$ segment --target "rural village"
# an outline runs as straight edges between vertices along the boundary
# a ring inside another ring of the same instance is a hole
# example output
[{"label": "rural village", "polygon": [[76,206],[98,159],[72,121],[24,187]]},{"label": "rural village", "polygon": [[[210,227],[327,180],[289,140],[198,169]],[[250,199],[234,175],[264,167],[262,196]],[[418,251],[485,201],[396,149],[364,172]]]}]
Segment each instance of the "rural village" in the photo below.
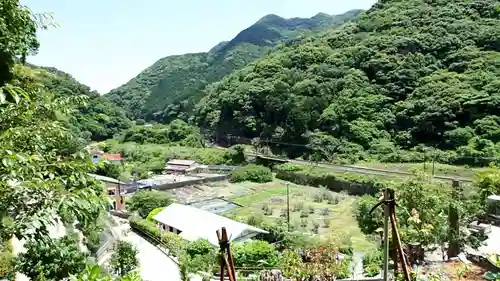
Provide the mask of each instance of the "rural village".
[{"label": "rural village", "polygon": [[[419,0],[297,1],[287,0],[242,2],[232,6],[222,1],[190,3],[198,9],[176,4],[124,1],[119,4],[66,1],[0,0],[0,281],[348,281],[462,281],[483,280],[500,281],[500,0]],[[103,90],[95,85],[113,80],[114,85]],[[192,50],[187,45],[212,47]]]}]

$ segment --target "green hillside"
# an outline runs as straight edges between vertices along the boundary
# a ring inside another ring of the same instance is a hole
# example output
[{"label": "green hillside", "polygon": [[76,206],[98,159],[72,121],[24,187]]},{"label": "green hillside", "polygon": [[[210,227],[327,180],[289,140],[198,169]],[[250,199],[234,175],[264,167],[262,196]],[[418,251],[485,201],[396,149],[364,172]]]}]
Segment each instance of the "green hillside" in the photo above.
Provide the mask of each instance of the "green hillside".
[{"label": "green hillside", "polygon": [[38,70],[38,76],[43,86],[50,92],[57,96],[70,95],[84,95],[88,97],[86,105],[78,108],[68,121],[74,131],[85,139],[97,141],[112,138],[114,135],[131,126],[131,122],[126,116],[123,110],[107,100],[96,92],[91,90],[89,87],[76,81],[72,76],[53,67],[46,67],[30,66]]},{"label": "green hillside", "polygon": [[[483,158],[500,156],[500,2],[491,0],[387,0],[378,2],[357,21],[323,35],[304,39],[287,45],[208,87],[206,95],[197,106],[197,121],[201,126],[222,133],[303,145],[316,148],[326,154],[358,160],[373,157],[383,161],[421,161],[429,147],[444,162],[475,164],[489,160]],[[288,154],[296,156],[305,152],[305,147],[281,145],[277,149],[285,150]]]},{"label": "green hillside", "polygon": [[188,112],[197,101],[201,98],[206,85],[217,81],[236,70],[265,55],[276,45],[297,37],[340,25],[360,14],[361,10],[353,10],[341,15],[332,16],[325,14],[319,14],[309,19],[298,18],[284,19],[275,15],[267,15],[250,27],[242,31],[230,41],[220,43],[213,47],[209,52],[170,56],[161,59],[125,84],[109,92],[106,96],[109,100],[121,107],[134,119],[154,120],[164,122],[179,118],[188,120]]}]

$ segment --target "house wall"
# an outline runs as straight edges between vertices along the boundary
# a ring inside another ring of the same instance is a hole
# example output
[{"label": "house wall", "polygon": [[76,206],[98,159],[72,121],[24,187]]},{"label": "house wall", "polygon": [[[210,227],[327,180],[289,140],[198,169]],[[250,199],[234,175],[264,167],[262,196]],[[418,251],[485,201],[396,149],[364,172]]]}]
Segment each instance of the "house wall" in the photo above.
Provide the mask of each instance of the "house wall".
[{"label": "house wall", "polygon": [[173,233],[180,234],[182,231],[168,225],[160,223],[157,224],[160,230],[164,232],[171,232]]},{"label": "house wall", "polygon": [[125,203],[124,196],[120,194],[122,193],[120,190],[120,184],[118,184],[106,182],[105,185],[105,193],[114,197],[114,209],[117,211],[123,211],[125,208]]}]

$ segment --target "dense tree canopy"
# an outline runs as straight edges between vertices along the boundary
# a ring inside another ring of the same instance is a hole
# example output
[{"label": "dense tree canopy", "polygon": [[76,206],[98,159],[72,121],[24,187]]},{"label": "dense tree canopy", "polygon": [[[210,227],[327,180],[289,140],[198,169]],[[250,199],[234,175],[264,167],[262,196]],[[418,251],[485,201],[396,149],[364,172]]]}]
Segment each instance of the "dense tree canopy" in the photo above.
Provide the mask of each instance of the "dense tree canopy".
[{"label": "dense tree canopy", "polygon": [[70,75],[54,68],[38,67],[37,69],[40,77],[40,81],[46,89],[57,96],[66,97],[82,95],[88,97],[85,104],[77,106],[74,112],[69,119],[71,126],[75,133],[88,140],[104,140],[110,138],[131,126],[131,122],[126,116],[124,111],[94,91],[91,91],[89,87],[78,82]]},{"label": "dense tree canopy", "polygon": [[302,35],[306,35],[330,27],[337,26],[359,15],[361,10],[353,10],[344,14],[333,16],[325,14],[319,14],[309,19],[298,18],[284,19],[275,15],[267,15],[253,25],[239,33],[235,38],[228,42],[221,42],[208,52],[171,56],[161,59],[125,84],[106,95],[109,99],[126,110],[130,115],[129,117],[166,122],[179,118],[187,120],[192,107],[202,96],[204,87],[208,84],[215,82],[234,71],[263,56],[275,45]]},{"label": "dense tree canopy", "polygon": [[[209,127],[220,133],[230,133],[251,138],[258,137],[281,142],[328,147],[335,153],[362,158],[371,153],[384,161],[409,161],[422,160],[426,146],[435,147],[444,161],[478,164],[476,158],[495,157],[500,154],[499,135],[500,114],[498,108],[500,77],[500,49],[498,43],[500,39],[500,8],[498,1],[490,0],[475,1],[415,0],[379,1],[357,21],[321,36],[310,37],[287,45],[216,83],[208,87],[206,95],[197,106],[197,122],[204,127]],[[300,146],[288,147],[288,153],[304,151]]]}]

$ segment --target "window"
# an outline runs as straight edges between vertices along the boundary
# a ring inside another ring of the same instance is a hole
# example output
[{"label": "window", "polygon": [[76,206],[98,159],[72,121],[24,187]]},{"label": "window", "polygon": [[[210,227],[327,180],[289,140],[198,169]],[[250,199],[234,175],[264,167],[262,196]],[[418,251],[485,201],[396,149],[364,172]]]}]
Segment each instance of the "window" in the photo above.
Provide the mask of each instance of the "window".
[{"label": "window", "polygon": [[114,190],[108,190],[108,195],[114,195]]},{"label": "window", "polygon": [[169,227],[169,232],[173,232],[174,230],[174,228],[170,226]]},{"label": "window", "polygon": [[98,159],[99,157],[99,155],[93,155],[93,157],[92,155],[93,159]]}]

